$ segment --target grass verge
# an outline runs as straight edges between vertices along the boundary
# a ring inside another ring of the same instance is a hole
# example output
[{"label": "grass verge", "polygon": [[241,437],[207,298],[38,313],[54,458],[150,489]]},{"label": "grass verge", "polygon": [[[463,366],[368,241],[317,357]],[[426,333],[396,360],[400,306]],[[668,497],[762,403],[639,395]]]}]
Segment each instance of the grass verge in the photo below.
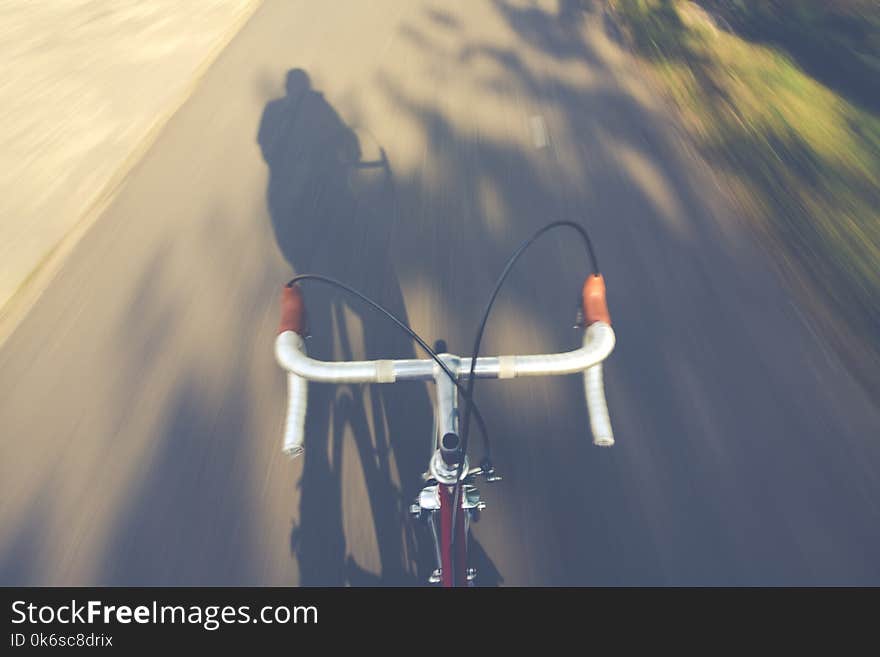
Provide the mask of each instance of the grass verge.
[{"label": "grass verge", "polygon": [[787,274],[796,278],[799,295],[844,359],[870,391],[880,391],[880,172],[880,117],[873,94],[880,94],[880,7],[874,1],[856,0],[828,3],[800,0],[702,2],[698,4],[681,0],[614,0],[611,4],[634,49],[655,71],[708,160],[725,174],[743,208],[753,217]]}]

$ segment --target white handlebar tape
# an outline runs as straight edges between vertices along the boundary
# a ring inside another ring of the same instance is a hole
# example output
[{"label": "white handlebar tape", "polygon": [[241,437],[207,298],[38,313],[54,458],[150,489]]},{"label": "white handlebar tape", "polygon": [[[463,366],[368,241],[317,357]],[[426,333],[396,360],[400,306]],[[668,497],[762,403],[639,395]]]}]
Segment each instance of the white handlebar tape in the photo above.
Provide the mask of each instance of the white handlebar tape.
[{"label": "white handlebar tape", "polygon": [[[284,431],[283,452],[293,459],[304,452],[305,423],[307,408],[307,402],[308,380],[288,370],[288,405]],[[303,338],[296,333],[288,332],[292,339],[293,346],[296,350],[305,353],[305,344]]]},{"label": "white handlebar tape", "polygon": [[394,383],[396,379],[394,369],[394,364],[392,360],[378,360],[376,363],[376,367],[377,383]]},{"label": "white handlebar tape", "polygon": [[612,430],[604,390],[602,363],[587,368],[584,372],[584,378],[586,401],[593,437],[593,443],[598,446],[609,447],[614,444],[614,438]]},{"label": "white handlebar tape", "polygon": [[284,432],[283,452],[293,459],[304,452],[305,423],[307,407],[307,398],[308,382],[296,374],[288,373],[288,406]]},{"label": "white handlebar tape", "polygon": [[501,356],[498,358],[499,368],[498,379],[508,379],[516,377],[516,356]]}]

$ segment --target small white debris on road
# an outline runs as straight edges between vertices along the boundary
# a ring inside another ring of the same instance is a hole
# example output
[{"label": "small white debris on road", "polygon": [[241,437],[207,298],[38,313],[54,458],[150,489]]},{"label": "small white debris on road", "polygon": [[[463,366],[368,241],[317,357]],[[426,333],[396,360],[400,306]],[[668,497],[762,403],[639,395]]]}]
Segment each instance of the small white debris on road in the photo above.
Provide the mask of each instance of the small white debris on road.
[{"label": "small white debris on road", "polygon": [[541,149],[547,147],[549,144],[549,140],[548,133],[545,121],[541,115],[535,115],[530,118],[530,123],[533,142],[536,149]]}]

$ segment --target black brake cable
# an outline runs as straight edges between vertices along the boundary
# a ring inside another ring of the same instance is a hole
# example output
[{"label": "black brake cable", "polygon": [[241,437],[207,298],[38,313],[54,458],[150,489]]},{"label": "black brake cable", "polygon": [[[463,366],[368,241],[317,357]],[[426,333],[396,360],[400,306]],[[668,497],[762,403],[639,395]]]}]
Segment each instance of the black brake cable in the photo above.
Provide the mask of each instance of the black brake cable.
[{"label": "black brake cable", "polygon": [[[416,332],[388,310],[362,293],[335,279],[326,276],[315,274],[300,274],[293,277],[286,285],[290,287],[301,281],[310,280],[319,281],[341,289],[353,295],[376,310],[383,314],[400,328],[420,346],[439,365],[464,397],[470,394],[458,380],[456,376],[449,368]],[[468,411],[473,406],[475,418],[484,441],[484,446],[487,460],[491,461],[491,449],[490,440],[486,425],[482,416],[475,404],[468,404]]]},{"label": "black brake cable", "polygon": [[[497,281],[494,289],[485,308],[476,336],[472,354],[466,393],[464,394],[465,404],[465,410],[462,424],[460,428],[462,456],[459,463],[453,499],[452,516],[452,531],[451,546],[454,546],[456,534],[455,529],[456,515],[459,509],[464,459],[467,450],[470,418],[472,410],[475,410],[473,397],[475,380],[475,368],[480,349],[482,339],[491,309],[502,286],[514,265],[529,246],[545,233],[555,228],[569,227],[577,231],[583,239],[587,253],[591,262],[592,272],[595,276],[599,274],[598,262],[589,236],[584,228],[579,224],[572,221],[556,221],[545,225],[520,245],[510,257]],[[455,558],[455,550],[451,550],[453,561]]]}]

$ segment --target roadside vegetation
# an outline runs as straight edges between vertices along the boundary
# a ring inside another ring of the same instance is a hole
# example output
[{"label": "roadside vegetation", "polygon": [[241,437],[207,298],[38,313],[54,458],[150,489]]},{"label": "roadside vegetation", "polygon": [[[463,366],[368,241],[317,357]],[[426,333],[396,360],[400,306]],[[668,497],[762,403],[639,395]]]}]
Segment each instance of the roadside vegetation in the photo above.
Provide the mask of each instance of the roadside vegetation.
[{"label": "roadside vegetation", "polygon": [[614,0],[610,3],[636,52],[647,61],[682,114],[685,123],[708,158],[725,175],[743,208],[753,217],[787,274],[793,277],[810,313],[819,320],[844,358],[870,388],[880,391],[880,3],[875,0],[707,0],[697,3],[680,0]]}]

